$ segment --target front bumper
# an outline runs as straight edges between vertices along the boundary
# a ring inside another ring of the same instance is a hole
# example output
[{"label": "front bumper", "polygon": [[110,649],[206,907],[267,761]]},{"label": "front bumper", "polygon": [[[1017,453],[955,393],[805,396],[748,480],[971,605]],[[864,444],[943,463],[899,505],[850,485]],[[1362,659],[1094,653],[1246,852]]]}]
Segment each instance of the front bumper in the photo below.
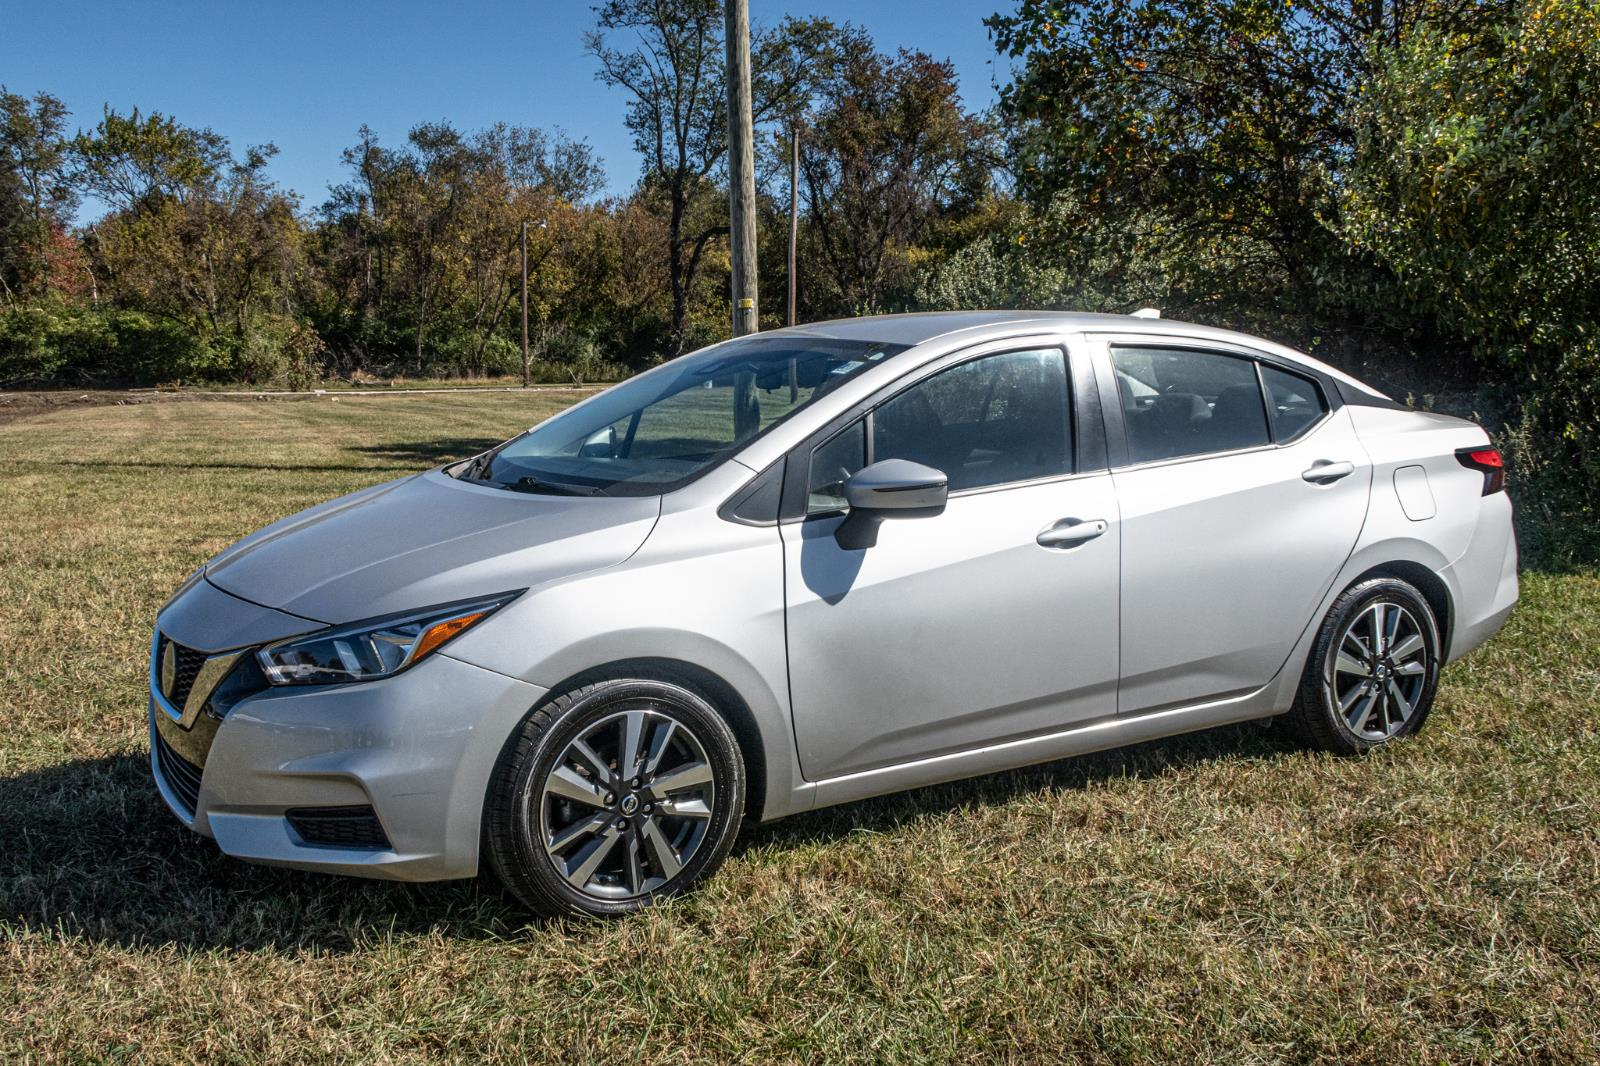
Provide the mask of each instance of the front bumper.
[{"label": "front bumper", "polygon": [[[214,839],[223,853],[248,861],[300,869],[409,881],[469,877],[477,872],[482,809],[490,775],[509,734],[545,693],[544,689],[452,658],[441,652],[391,679],[349,685],[270,689],[238,702],[218,724],[205,756],[196,801],[191,812],[157,757],[157,716],[166,714],[152,695],[149,712],[152,772],[164,800],[185,826]],[[286,815],[293,808],[372,806],[390,843],[387,848],[355,848],[307,843],[291,826]]]}]

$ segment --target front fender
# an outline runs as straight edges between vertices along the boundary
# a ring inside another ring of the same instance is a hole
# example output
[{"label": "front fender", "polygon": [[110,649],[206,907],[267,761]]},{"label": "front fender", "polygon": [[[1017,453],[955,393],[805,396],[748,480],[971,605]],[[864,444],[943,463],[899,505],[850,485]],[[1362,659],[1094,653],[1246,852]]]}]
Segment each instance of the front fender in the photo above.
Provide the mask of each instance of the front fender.
[{"label": "front fender", "polygon": [[775,528],[741,526],[699,512],[665,515],[643,549],[623,565],[531,591],[450,645],[451,655],[559,693],[570,680],[628,660],[661,659],[692,664],[728,685],[747,708],[762,742],[765,786],[763,816],[769,819],[809,808],[812,788],[800,774],[789,701],[783,589],[782,545]]}]

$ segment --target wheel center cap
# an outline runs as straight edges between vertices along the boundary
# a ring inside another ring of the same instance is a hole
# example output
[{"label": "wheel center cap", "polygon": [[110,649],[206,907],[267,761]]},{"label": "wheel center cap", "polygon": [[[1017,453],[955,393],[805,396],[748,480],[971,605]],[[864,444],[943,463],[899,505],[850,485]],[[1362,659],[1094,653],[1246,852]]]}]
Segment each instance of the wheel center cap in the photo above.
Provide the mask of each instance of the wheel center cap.
[{"label": "wheel center cap", "polygon": [[631,815],[635,813],[639,806],[639,801],[636,795],[632,794],[628,794],[623,797],[620,803],[619,808],[622,814],[627,815]]}]

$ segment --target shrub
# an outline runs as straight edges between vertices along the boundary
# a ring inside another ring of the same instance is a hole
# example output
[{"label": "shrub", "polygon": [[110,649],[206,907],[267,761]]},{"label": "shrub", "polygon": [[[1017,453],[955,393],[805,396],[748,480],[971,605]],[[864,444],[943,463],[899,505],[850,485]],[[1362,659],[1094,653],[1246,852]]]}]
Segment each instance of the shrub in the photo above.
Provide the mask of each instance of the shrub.
[{"label": "shrub", "polygon": [[13,306],[5,309],[0,315],[0,385],[30,383],[50,378],[59,371],[65,361],[51,344],[50,329],[51,311],[44,306]]},{"label": "shrub", "polygon": [[249,330],[233,355],[233,380],[248,384],[259,385],[275,384],[283,380],[288,365],[281,347],[281,338],[268,330],[258,328]]},{"label": "shrub", "polygon": [[38,383],[69,378],[96,384],[136,384],[217,377],[226,373],[228,365],[184,324],[154,318],[141,312],[122,310],[102,311],[49,303],[7,309],[0,317],[0,380]]},{"label": "shrub", "polygon": [[304,323],[290,321],[280,348],[285,367],[284,377],[287,385],[293,390],[302,391],[309,389],[313,381],[320,380],[323,375],[323,363],[326,353],[326,345],[314,329]]},{"label": "shrub", "polygon": [[227,376],[229,361],[185,324],[155,317],[139,311],[119,310],[107,314],[107,322],[116,344],[93,374],[126,383],[162,383],[178,381],[219,380]]},{"label": "shrub", "polygon": [[577,382],[614,381],[627,376],[627,370],[618,364],[607,360],[599,344],[592,335],[560,325],[545,329],[543,340],[543,356],[540,361],[550,368],[544,372],[550,376],[540,380]]},{"label": "shrub", "polygon": [[253,321],[235,350],[229,365],[228,380],[257,385],[276,385],[299,391],[307,389],[325,376],[326,345],[315,330],[305,323],[280,315],[263,315]]}]

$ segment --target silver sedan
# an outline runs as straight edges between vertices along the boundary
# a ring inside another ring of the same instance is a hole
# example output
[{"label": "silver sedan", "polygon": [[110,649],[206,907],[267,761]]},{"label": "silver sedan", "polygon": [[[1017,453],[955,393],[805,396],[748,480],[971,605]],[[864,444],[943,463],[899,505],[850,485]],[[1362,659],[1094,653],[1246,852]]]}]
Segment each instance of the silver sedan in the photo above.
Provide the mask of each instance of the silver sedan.
[{"label": "silver sedan", "polygon": [[1443,666],[1496,633],[1517,600],[1516,549],[1500,457],[1477,425],[1404,407],[1331,367],[1266,340],[1154,318],[1055,313],[953,313],[827,322],[729,341],[683,357],[607,390],[479,456],[335,499],[267,527],[218,555],[188,579],[158,616],[151,654],[149,723],[155,783],[177,818],[241,860],[407,881],[467,877],[487,868],[532,909],[616,915],[684,890],[717,869],[742,823],[1227,723],[1278,716],[1310,745],[1355,755],[1422,728]]}]

